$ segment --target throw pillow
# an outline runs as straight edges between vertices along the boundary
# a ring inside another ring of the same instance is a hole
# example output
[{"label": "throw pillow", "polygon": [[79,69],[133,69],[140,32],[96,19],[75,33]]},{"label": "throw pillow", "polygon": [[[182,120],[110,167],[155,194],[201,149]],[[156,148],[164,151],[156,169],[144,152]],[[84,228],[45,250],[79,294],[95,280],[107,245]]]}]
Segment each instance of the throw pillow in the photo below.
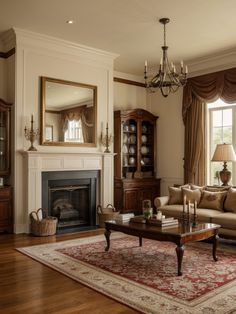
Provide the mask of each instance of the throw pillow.
[{"label": "throw pillow", "polygon": [[183,193],[183,197],[186,196],[186,202],[189,203],[187,202],[194,203],[196,200],[197,204],[199,204],[201,197],[201,193],[200,189],[190,190],[191,189],[182,188]]},{"label": "throw pillow", "polygon": [[183,194],[182,189],[183,187],[188,188],[189,188],[189,185],[182,185],[184,186],[176,187],[169,187],[169,199],[168,203],[169,205],[178,204],[183,204]]},{"label": "throw pillow", "polygon": [[228,191],[224,205],[224,210],[227,211],[236,213],[236,189],[234,188],[230,188]]},{"label": "throw pillow", "polygon": [[213,209],[221,211],[223,211],[223,205],[227,192],[217,192],[203,191],[200,203],[198,207],[200,208]]},{"label": "throw pillow", "polygon": [[228,191],[230,187],[228,186],[221,186],[217,187],[211,186],[206,186],[204,189],[204,190],[212,192],[217,192]]},{"label": "throw pillow", "polygon": [[191,190],[197,190],[197,189],[201,190],[205,189],[205,186],[200,186],[192,184],[191,185]]}]

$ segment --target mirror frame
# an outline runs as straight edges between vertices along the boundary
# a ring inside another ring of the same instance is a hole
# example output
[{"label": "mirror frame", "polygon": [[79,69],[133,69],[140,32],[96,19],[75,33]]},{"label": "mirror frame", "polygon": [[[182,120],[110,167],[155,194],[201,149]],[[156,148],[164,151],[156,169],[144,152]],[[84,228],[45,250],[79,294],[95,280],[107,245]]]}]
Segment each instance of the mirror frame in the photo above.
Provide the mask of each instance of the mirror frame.
[{"label": "mirror frame", "polygon": [[[97,145],[97,86],[69,81],[42,76],[41,79],[41,92],[40,121],[41,130],[40,135],[40,145],[51,146],[68,146],[91,147],[96,147]],[[67,142],[51,141],[46,141],[46,86],[46,82],[52,82],[62,84],[69,85],[77,87],[88,88],[93,90],[94,102],[93,101],[94,107],[94,141],[90,143]]]}]

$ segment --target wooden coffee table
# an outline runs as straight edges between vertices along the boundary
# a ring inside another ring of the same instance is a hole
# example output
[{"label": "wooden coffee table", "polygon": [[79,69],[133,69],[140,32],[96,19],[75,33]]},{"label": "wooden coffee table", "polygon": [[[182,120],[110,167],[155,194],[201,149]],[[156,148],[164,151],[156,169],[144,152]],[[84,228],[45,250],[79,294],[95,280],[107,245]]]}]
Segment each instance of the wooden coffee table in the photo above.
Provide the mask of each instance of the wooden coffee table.
[{"label": "wooden coffee table", "polygon": [[154,225],[149,225],[144,223],[124,222],[117,222],[114,220],[110,221],[105,221],[105,229],[106,229],[104,234],[106,238],[107,244],[105,251],[108,251],[110,247],[110,238],[111,230],[118,231],[131,235],[139,237],[139,245],[142,246],[142,238],[153,239],[153,240],[164,241],[172,242],[176,244],[176,249],[178,268],[178,276],[182,276],[182,262],[184,251],[184,244],[189,242],[205,240],[211,238],[213,241],[213,248],[212,252],[214,261],[217,261],[216,251],[219,237],[218,232],[220,225],[208,223],[199,223],[196,227],[192,227],[192,225],[186,225],[184,226],[180,224],[177,226],[165,228],[158,227]]}]

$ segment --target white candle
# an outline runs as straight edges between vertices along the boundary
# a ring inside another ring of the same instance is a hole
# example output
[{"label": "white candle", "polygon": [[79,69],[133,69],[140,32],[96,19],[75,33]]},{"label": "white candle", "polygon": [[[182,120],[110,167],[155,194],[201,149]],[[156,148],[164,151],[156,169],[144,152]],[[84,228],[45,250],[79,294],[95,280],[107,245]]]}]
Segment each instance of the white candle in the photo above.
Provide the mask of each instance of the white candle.
[{"label": "white candle", "polygon": [[183,68],[183,61],[181,59],[181,68]]},{"label": "white candle", "polygon": [[185,73],[188,74],[188,68],[186,64],[185,69]]},{"label": "white candle", "polygon": [[147,60],[145,60],[145,68],[147,68]]},{"label": "white candle", "polygon": [[186,202],[186,195],[184,195],[183,209],[183,214],[185,212]]}]

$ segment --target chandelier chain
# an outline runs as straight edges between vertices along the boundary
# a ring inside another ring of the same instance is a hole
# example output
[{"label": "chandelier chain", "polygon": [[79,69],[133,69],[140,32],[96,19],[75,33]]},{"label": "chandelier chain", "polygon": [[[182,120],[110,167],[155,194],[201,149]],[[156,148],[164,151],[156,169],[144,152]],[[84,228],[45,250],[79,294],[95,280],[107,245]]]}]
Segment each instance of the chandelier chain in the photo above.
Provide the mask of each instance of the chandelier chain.
[{"label": "chandelier chain", "polygon": [[164,46],[166,46],[166,24],[164,24]]}]

